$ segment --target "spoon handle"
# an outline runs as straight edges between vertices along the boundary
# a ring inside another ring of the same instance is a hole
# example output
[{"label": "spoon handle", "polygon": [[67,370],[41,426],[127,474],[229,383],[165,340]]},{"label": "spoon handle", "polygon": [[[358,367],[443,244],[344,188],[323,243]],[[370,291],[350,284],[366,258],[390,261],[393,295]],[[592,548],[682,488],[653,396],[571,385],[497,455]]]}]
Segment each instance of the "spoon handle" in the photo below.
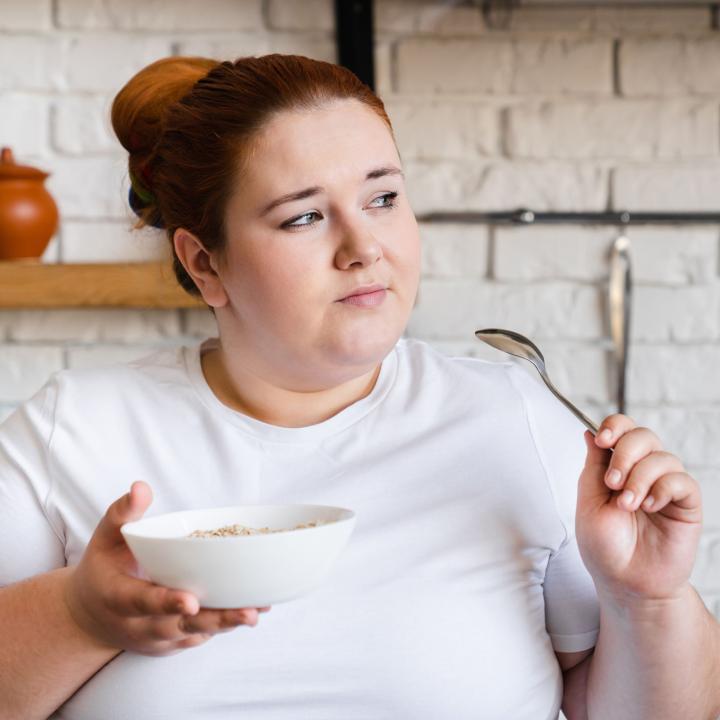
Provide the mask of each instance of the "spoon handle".
[{"label": "spoon handle", "polygon": [[540,376],[550,391],[594,434],[592,435],[597,435],[599,427],[560,393],[552,384],[549,379],[544,373],[540,373]]}]

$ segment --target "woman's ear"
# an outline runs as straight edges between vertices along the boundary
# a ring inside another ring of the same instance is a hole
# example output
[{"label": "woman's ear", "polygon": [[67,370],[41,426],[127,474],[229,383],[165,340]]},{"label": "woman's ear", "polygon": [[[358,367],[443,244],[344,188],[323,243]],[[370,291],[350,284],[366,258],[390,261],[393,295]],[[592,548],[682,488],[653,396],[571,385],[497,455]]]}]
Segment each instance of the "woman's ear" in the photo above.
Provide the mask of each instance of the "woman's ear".
[{"label": "woman's ear", "polygon": [[228,298],[219,276],[216,271],[217,264],[196,236],[183,228],[179,228],[174,232],[173,243],[177,257],[198,288],[206,304],[214,308],[221,307],[227,304]]}]

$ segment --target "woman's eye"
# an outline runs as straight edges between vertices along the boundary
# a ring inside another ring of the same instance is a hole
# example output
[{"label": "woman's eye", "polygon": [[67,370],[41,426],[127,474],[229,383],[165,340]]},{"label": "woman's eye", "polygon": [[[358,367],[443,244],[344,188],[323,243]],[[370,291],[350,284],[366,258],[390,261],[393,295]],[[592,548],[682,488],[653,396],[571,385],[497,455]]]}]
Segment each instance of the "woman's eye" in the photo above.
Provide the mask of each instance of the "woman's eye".
[{"label": "woman's eye", "polygon": [[[374,207],[381,207],[388,208],[394,206],[394,201],[398,194],[397,192],[390,192],[382,195],[372,201],[371,205]],[[378,201],[386,201],[388,202],[378,205],[372,205]]]},{"label": "woman's eye", "polygon": [[[282,224],[281,228],[299,228],[313,225],[316,221],[314,217],[320,218],[322,216],[316,211],[311,211],[293,218]],[[389,192],[375,198],[371,203],[369,207],[376,208],[391,208],[395,206],[394,201],[398,194],[397,192]]]},{"label": "woman's eye", "polygon": [[308,218],[320,215],[315,211],[310,211],[312,212],[305,213],[297,217],[286,222],[282,226],[283,228],[290,227],[301,227],[311,225],[315,222],[299,222]]}]

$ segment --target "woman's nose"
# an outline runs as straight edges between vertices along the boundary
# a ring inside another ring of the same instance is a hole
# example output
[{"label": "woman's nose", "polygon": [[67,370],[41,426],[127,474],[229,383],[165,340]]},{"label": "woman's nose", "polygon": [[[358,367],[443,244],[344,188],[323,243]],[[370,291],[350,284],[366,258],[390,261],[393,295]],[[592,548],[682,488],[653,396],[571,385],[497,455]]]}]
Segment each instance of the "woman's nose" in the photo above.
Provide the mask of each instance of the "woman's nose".
[{"label": "woman's nose", "polygon": [[373,264],[383,257],[382,247],[375,237],[365,229],[359,228],[346,230],[336,254],[336,266],[340,269],[346,269],[355,265],[362,267],[368,266]]}]

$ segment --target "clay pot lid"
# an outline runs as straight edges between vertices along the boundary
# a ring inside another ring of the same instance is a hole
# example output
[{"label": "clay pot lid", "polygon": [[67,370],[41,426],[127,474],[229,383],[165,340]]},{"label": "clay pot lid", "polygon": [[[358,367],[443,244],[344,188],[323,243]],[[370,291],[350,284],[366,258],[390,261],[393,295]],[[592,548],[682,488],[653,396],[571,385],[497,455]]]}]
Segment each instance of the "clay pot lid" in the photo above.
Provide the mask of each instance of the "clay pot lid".
[{"label": "clay pot lid", "polygon": [[36,168],[16,164],[14,158],[12,151],[9,147],[3,147],[0,152],[0,180],[7,179],[15,179],[44,180],[49,174]]}]

